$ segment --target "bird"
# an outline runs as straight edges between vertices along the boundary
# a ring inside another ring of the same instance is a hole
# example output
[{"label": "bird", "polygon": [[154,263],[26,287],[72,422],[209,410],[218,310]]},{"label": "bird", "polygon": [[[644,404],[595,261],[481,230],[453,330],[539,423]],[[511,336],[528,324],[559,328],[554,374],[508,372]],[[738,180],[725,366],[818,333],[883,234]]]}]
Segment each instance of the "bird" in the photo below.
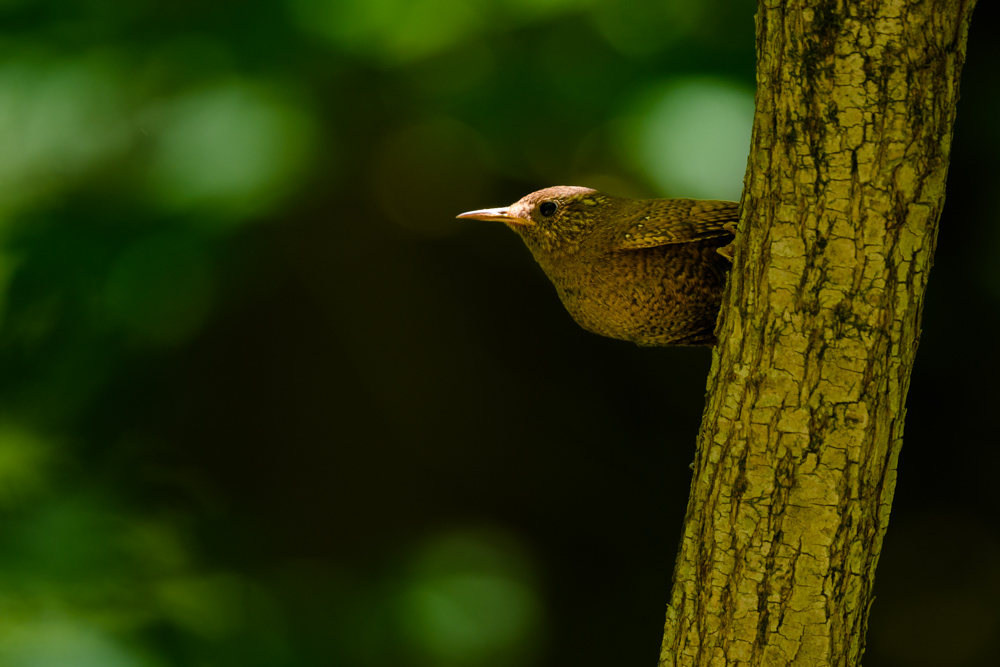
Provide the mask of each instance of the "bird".
[{"label": "bird", "polygon": [[721,303],[722,293],[730,266],[739,213],[737,202],[687,199],[631,199],[607,195],[585,186],[554,186],[528,194],[510,206],[469,211],[456,216],[460,219],[502,222],[521,237],[553,285],[567,311],[580,326],[593,333],[646,346],[692,346],[716,344],[714,330]]}]

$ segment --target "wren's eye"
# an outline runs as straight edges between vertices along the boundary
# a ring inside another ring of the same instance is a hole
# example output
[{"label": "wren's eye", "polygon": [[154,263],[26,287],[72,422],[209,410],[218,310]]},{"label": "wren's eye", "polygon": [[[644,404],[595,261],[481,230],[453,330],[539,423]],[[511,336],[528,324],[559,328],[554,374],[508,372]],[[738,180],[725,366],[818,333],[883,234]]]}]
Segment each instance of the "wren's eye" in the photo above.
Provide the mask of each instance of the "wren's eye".
[{"label": "wren's eye", "polygon": [[558,204],[552,201],[545,201],[540,204],[539,209],[540,213],[545,217],[549,217],[553,215],[558,208]]}]

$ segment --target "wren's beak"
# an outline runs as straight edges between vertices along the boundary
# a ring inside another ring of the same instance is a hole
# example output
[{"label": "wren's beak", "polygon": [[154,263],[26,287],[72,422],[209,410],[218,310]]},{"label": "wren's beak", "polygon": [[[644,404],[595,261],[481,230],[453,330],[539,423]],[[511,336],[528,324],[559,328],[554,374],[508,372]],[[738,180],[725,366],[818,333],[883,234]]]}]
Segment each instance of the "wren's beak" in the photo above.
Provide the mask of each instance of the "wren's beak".
[{"label": "wren's beak", "polygon": [[498,221],[503,222],[509,225],[532,225],[535,223],[531,220],[515,216],[511,214],[508,207],[500,207],[502,208],[482,209],[468,212],[455,216],[459,219],[469,219],[487,221]]}]

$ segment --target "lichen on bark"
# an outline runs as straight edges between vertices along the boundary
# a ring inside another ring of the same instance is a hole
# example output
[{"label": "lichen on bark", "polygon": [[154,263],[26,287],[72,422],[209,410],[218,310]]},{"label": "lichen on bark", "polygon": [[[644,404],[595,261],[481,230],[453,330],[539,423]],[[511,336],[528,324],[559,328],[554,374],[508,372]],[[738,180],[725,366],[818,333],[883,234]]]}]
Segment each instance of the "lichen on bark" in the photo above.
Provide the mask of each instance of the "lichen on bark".
[{"label": "lichen on bark", "polygon": [[889,515],[905,414],[905,398],[920,331],[920,315],[942,207],[959,83],[973,0],[759,0],[757,18],[757,98],[737,249],[720,319],[692,482],[659,665],[859,665],[876,566]]}]

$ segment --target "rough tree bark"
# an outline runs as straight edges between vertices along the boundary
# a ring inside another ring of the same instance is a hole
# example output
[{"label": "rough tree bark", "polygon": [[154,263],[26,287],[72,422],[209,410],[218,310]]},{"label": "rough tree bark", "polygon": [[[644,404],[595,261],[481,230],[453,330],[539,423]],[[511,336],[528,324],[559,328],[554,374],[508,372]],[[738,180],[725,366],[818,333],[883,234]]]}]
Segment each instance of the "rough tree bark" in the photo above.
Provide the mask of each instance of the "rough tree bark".
[{"label": "rough tree bark", "polygon": [[659,665],[858,665],[861,657],[875,569],[889,515],[905,413],[904,404],[918,339],[921,309],[942,206],[959,82],[973,0],[759,0],[756,23],[758,56],[756,112],[736,255],[720,321],[689,500]]}]

